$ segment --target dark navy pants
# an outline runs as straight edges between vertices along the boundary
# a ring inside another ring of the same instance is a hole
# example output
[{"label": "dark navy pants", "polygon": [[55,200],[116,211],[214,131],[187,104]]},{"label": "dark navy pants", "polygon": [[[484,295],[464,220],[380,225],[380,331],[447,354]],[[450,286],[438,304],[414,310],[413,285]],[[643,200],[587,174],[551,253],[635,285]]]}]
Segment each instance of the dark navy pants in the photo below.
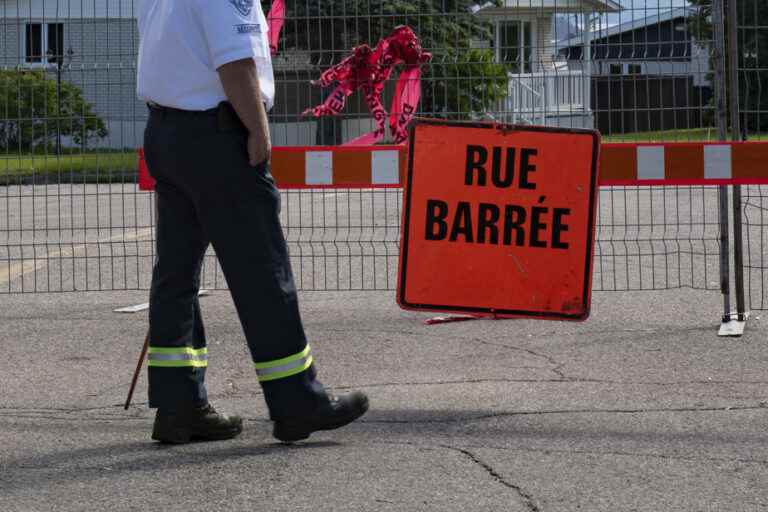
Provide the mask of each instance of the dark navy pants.
[{"label": "dark navy pants", "polygon": [[207,248],[212,245],[225,275],[252,356],[254,375],[261,383],[272,418],[302,415],[313,408],[324,392],[315,375],[315,369],[300,317],[294,280],[279,217],[280,196],[266,162],[254,167],[248,163],[246,130],[229,104],[222,104],[219,108],[204,112],[187,112],[163,108],[150,108],[150,118],[145,132],[144,151],[149,170],[156,181],[157,221],[157,258],[154,266],[150,299],[149,397],[151,407],[169,409],[206,405],[207,396],[204,382],[208,356],[205,333],[197,295],[200,285],[200,271]]}]

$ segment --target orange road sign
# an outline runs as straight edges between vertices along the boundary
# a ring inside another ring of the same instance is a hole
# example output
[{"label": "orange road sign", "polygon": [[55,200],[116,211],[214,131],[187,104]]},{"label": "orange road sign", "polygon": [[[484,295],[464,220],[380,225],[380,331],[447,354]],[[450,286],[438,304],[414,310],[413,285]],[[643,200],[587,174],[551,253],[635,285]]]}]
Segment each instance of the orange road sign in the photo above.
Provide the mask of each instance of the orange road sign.
[{"label": "orange road sign", "polygon": [[466,313],[502,317],[530,317],[546,319],[583,320],[589,317],[600,139],[596,131],[530,127],[507,127],[482,123],[453,123],[420,119],[412,128],[404,203],[397,301],[405,309]]}]

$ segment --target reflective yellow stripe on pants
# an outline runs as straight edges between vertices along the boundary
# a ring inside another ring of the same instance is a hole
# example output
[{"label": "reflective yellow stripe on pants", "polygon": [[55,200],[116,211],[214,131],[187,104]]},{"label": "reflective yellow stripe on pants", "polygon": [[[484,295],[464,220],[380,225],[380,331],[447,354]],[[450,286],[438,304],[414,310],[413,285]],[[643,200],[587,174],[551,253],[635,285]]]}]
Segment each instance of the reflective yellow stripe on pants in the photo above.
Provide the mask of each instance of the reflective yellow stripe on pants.
[{"label": "reflective yellow stripe on pants", "polygon": [[269,381],[289,377],[302,372],[309,368],[312,364],[313,358],[310,354],[310,348],[308,344],[302,352],[280,359],[272,361],[253,363],[260,382]]},{"label": "reflective yellow stripe on pants", "polygon": [[148,365],[151,367],[164,367],[168,368],[175,367],[207,367],[207,363],[208,357],[207,352],[207,348],[195,349],[188,347],[156,347],[150,346],[148,350]]}]

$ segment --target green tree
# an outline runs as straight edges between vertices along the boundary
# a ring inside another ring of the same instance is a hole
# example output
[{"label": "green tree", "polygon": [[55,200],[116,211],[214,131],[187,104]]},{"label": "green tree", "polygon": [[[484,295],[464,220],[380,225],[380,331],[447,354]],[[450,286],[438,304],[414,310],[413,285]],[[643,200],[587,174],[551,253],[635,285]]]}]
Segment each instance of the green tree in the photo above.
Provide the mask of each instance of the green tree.
[{"label": "green tree", "polygon": [[372,47],[399,25],[409,25],[420,39],[423,49],[433,54],[433,61],[423,67],[420,114],[458,119],[480,114],[491,109],[507,92],[507,69],[505,65],[494,62],[492,50],[472,48],[472,41],[492,41],[492,25],[485,19],[472,13],[471,8],[477,4],[476,0],[357,0],[298,0],[294,2],[288,1],[284,37],[285,48],[311,50],[311,62],[322,70],[337,63],[349,54],[353,47],[365,43]]},{"label": "green tree", "polygon": [[[761,132],[768,131],[768,31],[763,27],[768,26],[768,3],[764,0],[724,0],[724,10],[726,25],[724,31],[727,49],[731,44],[727,28],[729,20],[729,6],[731,1],[736,1],[738,33],[736,44],[738,45],[738,58],[737,65],[739,81],[738,88],[739,108],[742,114],[743,129],[749,132]],[[689,25],[692,33],[698,40],[714,42],[712,19],[712,0],[688,0],[698,10],[689,18]],[[726,80],[730,68],[726,54]],[[729,98],[731,94],[729,85],[728,94]]]},{"label": "green tree", "polygon": [[76,144],[81,145],[91,138],[107,136],[107,131],[104,121],[95,114],[91,105],[84,100],[80,89],[64,80],[58,93],[56,79],[47,77],[42,70],[0,70],[0,150],[5,151],[29,150],[42,147],[49,149],[55,145],[58,136],[71,137]]}]

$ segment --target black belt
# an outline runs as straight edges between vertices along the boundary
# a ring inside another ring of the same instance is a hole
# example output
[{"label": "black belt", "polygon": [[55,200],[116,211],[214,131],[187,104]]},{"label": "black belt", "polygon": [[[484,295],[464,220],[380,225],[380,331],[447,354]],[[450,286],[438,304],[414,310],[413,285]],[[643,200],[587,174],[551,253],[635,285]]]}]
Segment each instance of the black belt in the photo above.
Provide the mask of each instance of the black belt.
[{"label": "black belt", "polygon": [[229,130],[236,129],[242,131],[248,131],[245,127],[231,104],[226,101],[222,101],[218,106],[208,110],[198,111],[186,110],[163,106],[152,102],[147,103],[150,111],[155,112],[164,117],[170,116],[170,117],[191,119],[190,117],[204,118],[207,117],[216,117],[218,128],[224,130]]},{"label": "black belt", "polygon": [[185,110],[161,105],[150,101],[147,105],[151,111],[165,114],[184,115],[190,116],[200,115],[209,116],[218,114],[221,107],[225,102],[214,108],[205,110]]}]

